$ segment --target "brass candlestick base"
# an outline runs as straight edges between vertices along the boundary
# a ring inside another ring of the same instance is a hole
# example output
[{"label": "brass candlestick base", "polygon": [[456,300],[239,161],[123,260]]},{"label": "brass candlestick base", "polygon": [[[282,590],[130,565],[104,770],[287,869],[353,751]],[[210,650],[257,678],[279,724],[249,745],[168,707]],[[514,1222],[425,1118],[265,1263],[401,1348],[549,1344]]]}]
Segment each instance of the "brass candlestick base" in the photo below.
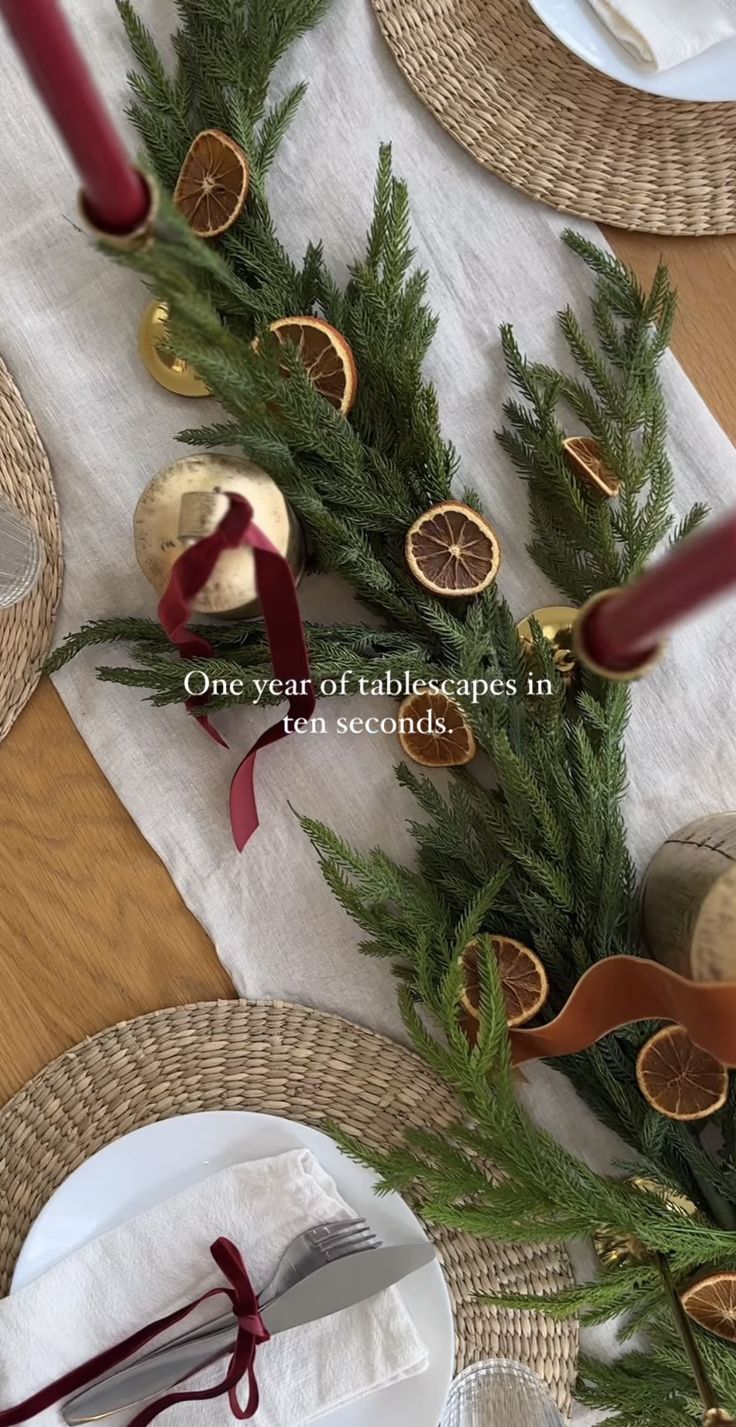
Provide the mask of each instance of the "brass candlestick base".
[{"label": "brass candlestick base", "polygon": [[572,632],[578,613],[577,608],[570,606],[550,606],[537,609],[516,625],[517,634],[531,656],[533,649],[531,621],[533,619],[540,625],[543,635],[552,644],[554,664],[567,686],[571,685],[576,677],[577,665],[572,650]]},{"label": "brass candlestick base", "polygon": [[[652,1262],[658,1269],[677,1329],[695,1381],[704,1411],[702,1419],[703,1427],[736,1427],[734,1420],[726,1410],[719,1406],[690,1319],[685,1311],[664,1254],[650,1251],[634,1237],[619,1234],[602,1228],[594,1237],[594,1245],[602,1263],[609,1268],[639,1262]],[[692,1218],[698,1214],[695,1204],[685,1196],[675,1193],[644,1176],[635,1176],[628,1181],[632,1186],[661,1200],[669,1212],[680,1217]]]},{"label": "brass candlestick base", "polygon": [[[305,569],[306,552],[301,526],[275,481],[252,461],[209,452],[182,458],[157,474],[140,496],[134,516],[135,551],[141,570],[160,596],[170,579],[172,565],[188,544],[212,533],[228,508],[228,494],[238,494],[251,504],[255,524],[288,562],[296,584]],[[253,550],[244,546],[222,552],[209,579],[194,597],[192,606],[195,613],[242,620],[256,616],[260,609]]]},{"label": "brass candlestick base", "polygon": [[140,322],[138,342],[140,355],[150,375],[165,389],[177,395],[195,398],[211,397],[211,392],[189,363],[167,351],[161,344],[167,339],[167,307],[165,303],[155,300],[145,308]]}]

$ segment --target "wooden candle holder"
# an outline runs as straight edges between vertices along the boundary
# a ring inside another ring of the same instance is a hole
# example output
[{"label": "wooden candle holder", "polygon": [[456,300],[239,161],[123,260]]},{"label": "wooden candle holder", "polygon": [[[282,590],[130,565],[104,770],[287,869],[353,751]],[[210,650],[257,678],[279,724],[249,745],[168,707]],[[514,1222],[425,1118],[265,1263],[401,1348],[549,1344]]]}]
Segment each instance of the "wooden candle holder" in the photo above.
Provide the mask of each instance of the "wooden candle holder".
[{"label": "wooden candle holder", "polygon": [[642,898],[642,921],[645,940],[653,957],[681,975],[696,981],[736,981],[736,812],[723,812],[702,817],[672,834],[654,855],[645,875]]}]

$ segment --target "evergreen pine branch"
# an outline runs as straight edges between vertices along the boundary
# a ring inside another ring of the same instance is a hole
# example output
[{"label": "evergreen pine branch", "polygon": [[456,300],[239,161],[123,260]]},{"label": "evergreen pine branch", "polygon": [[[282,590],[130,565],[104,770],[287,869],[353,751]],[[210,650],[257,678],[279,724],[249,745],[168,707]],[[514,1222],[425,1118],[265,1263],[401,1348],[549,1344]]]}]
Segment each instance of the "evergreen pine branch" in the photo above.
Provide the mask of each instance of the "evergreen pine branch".
[{"label": "evergreen pine branch", "polygon": [[112,619],[90,621],[79,630],[68,634],[57,648],[45,661],[43,668],[44,674],[51,675],[57,672],[80,653],[84,648],[120,642],[145,648],[163,648],[169,643],[168,638],[159,623],[151,618],[119,617]]},{"label": "evergreen pine branch", "polygon": [[699,528],[707,518],[709,511],[708,507],[699,502],[694,505],[688,513],[677,525],[671,538],[671,544],[678,544]]}]

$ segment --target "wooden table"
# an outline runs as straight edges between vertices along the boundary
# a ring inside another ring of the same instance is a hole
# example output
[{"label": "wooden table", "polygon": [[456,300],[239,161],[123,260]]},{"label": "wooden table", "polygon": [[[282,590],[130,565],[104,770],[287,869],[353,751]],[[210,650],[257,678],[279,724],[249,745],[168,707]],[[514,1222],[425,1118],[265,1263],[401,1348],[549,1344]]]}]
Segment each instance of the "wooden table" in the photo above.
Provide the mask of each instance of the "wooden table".
[{"label": "wooden table", "polygon": [[[118,1020],[171,1004],[234,995],[233,987],[217,959],[211,942],[183,905],[168,874],[106,782],[49,682],[44,681],[0,749],[0,806],[3,815],[0,878],[0,1102],[64,1048]],[[611,231],[606,234],[618,253],[647,281],[662,253],[680,292],[681,310],[674,346],[681,363],[732,440],[736,440],[736,337],[732,321],[736,306],[736,238],[670,240]]]}]

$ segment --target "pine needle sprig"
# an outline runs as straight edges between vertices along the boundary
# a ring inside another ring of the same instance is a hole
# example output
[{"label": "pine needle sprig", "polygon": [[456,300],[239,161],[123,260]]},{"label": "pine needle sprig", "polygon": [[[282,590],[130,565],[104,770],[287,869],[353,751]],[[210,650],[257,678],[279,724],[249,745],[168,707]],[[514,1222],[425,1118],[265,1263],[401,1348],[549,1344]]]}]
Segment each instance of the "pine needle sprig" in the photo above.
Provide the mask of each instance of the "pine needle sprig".
[{"label": "pine needle sprig", "polygon": [[[599,277],[591,303],[593,335],[589,335],[569,307],[559,315],[560,327],[580,376],[572,376],[522,358],[510,327],[501,330],[508,370],[524,401],[505,404],[507,426],[498,434],[501,443],[528,482],[533,539],[528,549],[537,564],[576,605],[596,591],[625,582],[641,569],[672,527],[673,474],[666,450],[666,415],[657,369],[668,342],[677,302],[666,268],[660,266],[647,293],[626,266],[568,230],[564,239]],[[585,492],[564,459],[565,426],[561,422],[567,406],[580,425],[599,442],[603,458],[622,483],[619,499],[607,510],[594,494]],[[693,532],[705,517],[706,509],[698,504],[674,533],[677,540]]]}]

